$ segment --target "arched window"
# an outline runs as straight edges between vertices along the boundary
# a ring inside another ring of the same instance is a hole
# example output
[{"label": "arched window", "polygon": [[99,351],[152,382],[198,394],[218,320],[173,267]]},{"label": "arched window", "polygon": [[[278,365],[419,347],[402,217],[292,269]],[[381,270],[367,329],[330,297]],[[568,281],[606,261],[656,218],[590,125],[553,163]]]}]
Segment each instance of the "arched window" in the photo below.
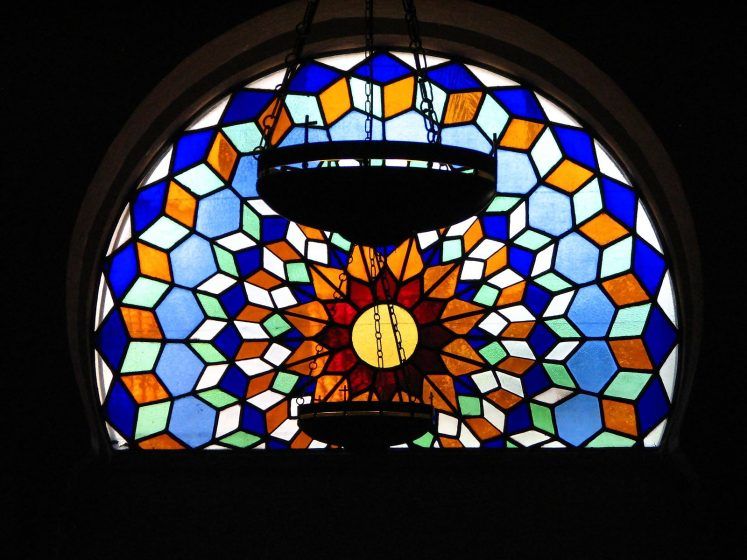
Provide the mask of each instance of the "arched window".
[{"label": "arched window", "polygon": [[[298,429],[297,404],[316,398],[335,400],[385,395],[395,373],[379,373],[370,315],[376,311],[382,280],[393,293],[408,363],[419,372],[423,395],[435,408],[434,428],[406,446],[431,448],[580,447],[659,447],[679,391],[683,342],[680,285],[673,264],[682,248],[675,224],[658,223],[641,183],[647,179],[635,154],[618,154],[607,131],[599,131],[574,104],[571,91],[561,96],[520,66],[500,63],[511,51],[475,54],[446,42],[429,52],[427,73],[444,143],[496,156],[495,197],[480,214],[438,230],[419,232],[400,244],[376,247],[385,258],[379,270],[370,262],[370,248],[349,242],[340,232],[318,230],[277,215],[256,192],[258,149],[284,68],[267,64],[258,72],[256,58],[216,83],[183,120],[170,124],[169,139],[138,153],[139,176],[103,210],[110,216],[106,242],[92,258],[97,284],[81,369],[95,385],[95,422],[116,449],[305,449],[325,446]],[[326,35],[295,75],[271,143],[282,146],[364,139],[367,80],[373,75],[373,136],[384,141],[428,142],[412,56],[395,40],[368,56],[343,34],[336,44]],[[384,166],[418,166],[418,159],[380,161]],[[356,164],[344,161],[323,161],[320,166]]]}]

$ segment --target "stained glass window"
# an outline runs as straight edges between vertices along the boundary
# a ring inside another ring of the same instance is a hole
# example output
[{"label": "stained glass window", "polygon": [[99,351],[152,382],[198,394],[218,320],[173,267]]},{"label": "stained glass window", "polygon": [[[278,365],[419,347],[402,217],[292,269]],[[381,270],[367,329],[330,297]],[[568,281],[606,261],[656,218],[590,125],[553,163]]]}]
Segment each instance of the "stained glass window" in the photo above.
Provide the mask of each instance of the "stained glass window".
[{"label": "stained glass window", "polygon": [[[282,71],[269,74],[226,94],[180,131],[133,188],[104,257],[95,314],[95,368],[101,416],[116,449],[301,449],[326,447],[297,428],[298,403],[385,395],[394,381],[385,371],[376,373],[375,349],[371,348],[372,313],[381,302],[381,282],[391,284],[406,357],[422,377],[423,391],[435,408],[434,430],[403,447],[457,448],[657,446],[662,441],[675,387],[679,338],[675,291],[665,252],[646,204],[610,151],[566,109],[532,88],[482,66],[431,55],[428,72],[444,143],[489,153],[497,143],[495,197],[483,213],[440,230],[421,232],[397,246],[376,247],[386,260],[382,272],[370,267],[371,248],[353,244],[336,232],[317,230],[279,216],[256,194],[256,149],[260,145]],[[373,79],[374,139],[427,142],[411,53],[377,52],[369,61],[361,51],[307,60],[294,77],[271,144],[278,145],[365,139],[365,81]],[[394,341],[383,340],[384,360],[397,359]],[[386,161],[383,165],[418,165],[416,161]]]}]

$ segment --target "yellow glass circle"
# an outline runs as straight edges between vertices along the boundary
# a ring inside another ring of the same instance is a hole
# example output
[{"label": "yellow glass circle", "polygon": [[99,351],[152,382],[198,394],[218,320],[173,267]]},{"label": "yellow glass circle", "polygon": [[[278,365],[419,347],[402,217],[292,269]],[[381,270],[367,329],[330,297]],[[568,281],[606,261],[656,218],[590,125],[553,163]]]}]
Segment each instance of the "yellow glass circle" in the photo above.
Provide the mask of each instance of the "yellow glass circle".
[{"label": "yellow glass circle", "polygon": [[[390,368],[400,364],[400,360],[389,310],[387,304],[378,304],[366,310],[354,321],[352,332],[352,344],[359,357],[373,367],[379,367],[376,337],[376,325],[375,316],[378,311],[380,318],[381,346],[383,357],[383,368]],[[418,340],[418,333],[417,326],[413,317],[406,309],[397,305],[392,305],[393,312],[401,338],[401,345],[404,352],[403,360],[407,359],[414,353]]]}]

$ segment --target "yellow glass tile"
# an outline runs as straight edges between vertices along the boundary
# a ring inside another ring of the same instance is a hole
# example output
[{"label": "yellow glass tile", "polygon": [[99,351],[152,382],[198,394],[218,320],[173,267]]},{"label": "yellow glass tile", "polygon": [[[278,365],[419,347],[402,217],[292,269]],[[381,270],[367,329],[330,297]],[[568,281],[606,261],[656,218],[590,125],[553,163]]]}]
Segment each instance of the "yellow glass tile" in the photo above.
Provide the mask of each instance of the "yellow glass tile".
[{"label": "yellow glass tile", "polygon": [[[352,344],[355,351],[360,358],[371,366],[378,367],[378,350],[375,315],[378,311],[380,318],[379,325],[381,337],[380,339],[383,364],[383,368],[390,368],[400,364],[400,357],[389,311],[388,306],[383,304],[378,304],[367,309],[356,318],[352,330]],[[398,305],[392,305],[391,310],[397,322],[404,360],[408,360],[417,347],[418,337],[418,330],[414,318],[407,310]]]},{"label": "yellow glass tile", "polygon": [[525,150],[529,148],[540,133],[544,129],[544,124],[518,119],[513,119],[507,128],[499,144],[503,147]]},{"label": "yellow glass tile", "polygon": [[188,227],[193,227],[196,208],[196,200],[192,195],[175,183],[171,182],[169,188],[166,205],[165,213],[179,222]]},{"label": "yellow glass tile", "polygon": [[342,78],[322,92],[319,97],[327,125],[331,125],[351,109],[351,104],[350,93],[347,78]]},{"label": "yellow glass tile", "polygon": [[583,225],[580,229],[585,235],[601,246],[605,246],[619,239],[627,234],[628,230],[606,213],[602,213]]},{"label": "yellow glass tile", "polygon": [[384,100],[384,114],[385,118],[390,118],[410,109],[413,103],[413,95],[415,82],[414,77],[411,76],[385,86],[383,90]]},{"label": "yellow glass tile", "polygon": [[166,252],[159,250],[138,242],[137,245],[138,258],[140,269],[142,275],[170,282],[171,278],[168,255]]},{"label": "yellow glass tile", "polygon": [[457,124],[471,121],[475,115],[482,99],[483,93],[478,90],[473,92],[454,93],[450,95],[448,101],[444,117],[444,124]]},{"label": "yellow glass tile", "polygon": [[237,152],[232,146],[222,133],[218,133],[214,141],[208,156],[208,162],[215,171],[226,180],[230,178],[237,156]]},{"label": "yellow glass tile", "polygon": [[545,179],[546,183],[557,187],[567,192],[574,192],[587,182],[592,177],[593,172],[571,161],[566,159]]}]

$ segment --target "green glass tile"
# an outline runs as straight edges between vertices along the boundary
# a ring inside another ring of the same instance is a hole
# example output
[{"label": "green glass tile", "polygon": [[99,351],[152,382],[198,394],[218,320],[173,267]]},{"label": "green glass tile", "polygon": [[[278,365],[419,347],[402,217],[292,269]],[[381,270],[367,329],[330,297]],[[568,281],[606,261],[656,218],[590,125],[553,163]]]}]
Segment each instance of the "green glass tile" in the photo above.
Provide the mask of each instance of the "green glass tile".
[{"label": "green glass tile", "polygon": [[211,318],[226,319],[227,317],[218,299],[212,296],[205,294],[197,293],[196,295],[206,315]]},{"label": "green glass tile", "polygon": [[331,243],[337,246],[346,251],[349,251],[352,245],[350,241],[349,241],[338,233],[333,233],[331,239]]},{"label": "green glass tile", "polygon": [[586,447],[596,448],[611,447],[631,447],[636,443],[635,440],[616,434],[608,432],[603,432],[589,442]]},{"label": "green glass tile", "polygon": [[242,230],[258,241],[260,238],[260,226],[261,220],[258,214],[253,211],[251,207],[244,205],[242,212]]},{"label": "green glass tile", "polygon": [[199,392],[200,399],[201,398],[216,408],[222,408],[235,403],[238,399],[222,390],[217,388]]},{"label": "green glass tile", "polygon": [[530,408],[534,426],[543,431],[554,434],[555,432],[552,416],[552,411],[548,407],[534,403],[530,403]]},{"label": "green glass tile", "polygon": [[479,290],[473,299],[475,302],[485,306],[492,306],[495,302],[499,294],[499,290],[491,286],[487,285],[483,285]]},{"label": "green glass tile", "polygon": [[490,204],[487,209],[487,212],[493,212],[495,213],[508,211],[517,205],[521,199],[520,197],[504,196],[495,196]]},{"label": "green glass tile", "polygon": [[443,254],[442,261],[447,262],[459,258],[462,254],[462,243],[461,239],[449,239],[443,243]]},{"label": "green glass tile", "polygon": [[261,439],[257,436],[243,431],[239,431],[220,439],[221,442],[235,447],[245,448],[254,444]]},{"label": "green glass tile", "polygon": [[292,262],[285,265],[287,278],[291,282],[301,282],[306,283],[310,282],[310,279],[306,265],[302,262]]},{"label": "green glass tile", "polygon": [[291,329],[291,326],[278,314],[273,314],[262,323],[262,325],[268,333],[272,336],[277,336]]},{"label": "green glass tile", "polygon": [[167,425],[170,406],[170,402],[164,402],[143,406],[138,410],[135,438],[138,439],[152,435],[165,429]]},{"label": "green glass tile", "polygon": [[236,277],[238,276],[238,272],[233,255],[224,249],[216,245],[212,245],[214,250],[219,269],[226,274]]},{"label": "green glass tile", "polygon": [[252,152],[259,146],[262,136],[257,125],[253,122],[230,126],[223,129],[224,134],[227,136],[239,152],[246,153]]},{"label": "green glass tile", "polygon": [[166,216],[162,216],[139,237],[144,241],[162,249],[169,249],[188,234],[189,230]]},{"label": "green glass tile", "polygon": [[196,195],[201,196],[214,191],[223,186],[223,182],[206,164],[200,164],[174,177],[178,182],[186,187]]},{"label": "green glass tile", "polygon": [[158,301],[168,288],[168,284],[147,278],[139,277],[127,293],[122,302],[127,305],[133,305],[152,308]]},{"label": "green glass tile", "polygon": [[486,346],[479,350],[479,352],[487,362],[494,365],[503,359],[507,354],[503,347],[501,346],[499,342],[495,341]]},{"label": "green glass tile", "polygon": [[632,400],[637,398],[650,378],[652,374],[636,372],[620,371],[604,392],[605,395],[620,398],[628,399]]},{"label": "green glass tile", "polygon": [[128,347],[126,355],[121,369],[121,373],[140,372],[152,370],[158,356],[160,350],[161,344],[157,342],[131,342]]},{"label": "green glass tile", "polygon": [[291,373],[281,371],[278,373],[273,382],[272,388],[282,393],[287,394],[292,390],[298,380],[298,376]]},{"label": "green glass tile", "polygon": [[554,273],[550,272],[535,279],[536,283],[548,289],[553,292],[559,292],[571,287],[571,285]]},{"label": "green glass tile", "polygon": [[507,441],[506,444],[506,448],[517,449],[518,447],[516,444],[511,441]]},{"label": "green glass tile", "polygon": [[515,240],[516,244],[531,250],[536,250],[546,245],[550,240],[550,238],[533,230],[527,230]]},{"label": "green glass tile", "polygon": [[499,105],[491,95],[487,95],[483,103],[476,121],[479,126],[490,140],[494,135],[499,138],[508,121],[508,115],[504,109]]},{"label": "green glass tile", "polygon": [[477,416],[481,415],[482,411],[480,399],[475,397],[465,396],[463,395],[458,397],[460,411],[463,416]]},{"label": "green glass tile", "polygon": [[651,304],[647,304],[639,305],[620,309],[614,322],[610,334],[611,337],[616,337],[639,336],[643,331],[651,306]]},{"label": "green glass tile", "polygon": [[601,277],[603,278],[611,276],[629,269],[631,265],[632,247],[632,237],[627,237],[604,250],[602,256]]},{"label": "green glass tile", "polygon": [[554,319],[546,320],[545,324],[561,338],[579,338],[580,334],[576,330],[565,318]]},{"label": "green glass tile", "polygon": [[307,117],[310,124],[322,125],[323,121],[316,96],[310,95],[306,95],[288,94],[286,98],[285,102],[294,123],[299,124],[305,124]]},{"label": "green glass tile", "polygon": [[415,445],[420,447],[431,448],[434,438],[434,434],[428,432],[411,442]]},{"label": "green glass tile", "polygon": [[226,358],[210,343],[206,342],[194,342],[189,344],[197,354],[198,353],[203,360],[208,364],[225,362]]},{"label": "green glass tile", "polygon": [[575,388],[575,384],[569,374],[567,369],[562,364],[548,363],[544,363],[543,366],[553,382],[554,385],[569,388]]}]

